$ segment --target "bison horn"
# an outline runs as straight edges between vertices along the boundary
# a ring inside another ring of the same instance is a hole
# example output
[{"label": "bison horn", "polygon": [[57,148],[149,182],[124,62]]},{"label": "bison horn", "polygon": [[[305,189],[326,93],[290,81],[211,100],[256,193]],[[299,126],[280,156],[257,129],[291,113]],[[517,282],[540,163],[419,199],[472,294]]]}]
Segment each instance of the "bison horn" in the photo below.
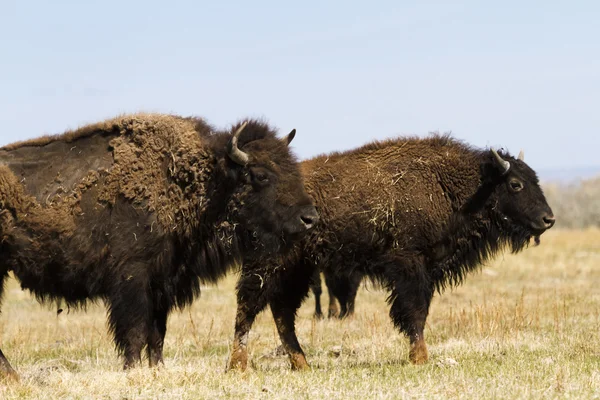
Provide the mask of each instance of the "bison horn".
[{"label": "bison horn", "polygon": [[237,130],[233,135],[230,141],[229,148],[229,155],[230,159],[240,165],[244,166],[248,163],[249,157],[245,152],[241,151],[238,147],[238,139],[240,135],[246,126],[248,122],[244,122]]},{"label": "bison horn", "polygon": [[503,159],[502,158],[495,149],[492,148],[491,151],[499,165],[503,168],[503,173],[502,171],[503,176],[506,172],[507,174],[510,168],[510,162],[507,161]]},{"label": "bison horn", "polygon": [[294,129],[287,135],[286,140],[288,147],[294,138],[296,134],[296,129]]},{"label": "bison horn", "polygon": [[524,151],[522,150],[520,150],[520,152],[518,156],[518,160],[523,161],[524,161]]}]

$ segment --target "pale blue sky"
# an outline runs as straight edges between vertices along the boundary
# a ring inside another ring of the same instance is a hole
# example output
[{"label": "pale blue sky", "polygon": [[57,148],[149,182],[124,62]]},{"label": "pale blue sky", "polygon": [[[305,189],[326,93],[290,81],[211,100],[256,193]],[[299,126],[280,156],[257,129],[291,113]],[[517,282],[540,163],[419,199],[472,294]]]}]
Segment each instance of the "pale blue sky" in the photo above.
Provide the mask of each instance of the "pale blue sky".
[{"label": "pale blue sky", "polygon": [[523,146],[527,160],[535,169],[600,165],[600,2],[586,1],[435,1],[243,1],[54,1],[0,0],[0,145],[48,133],[56,133],[125,112],[156,111],[205,117],[220,128],[246,116],[264,117],[283,131],[299,129],[293,146],[302,158],[337,149],[349,149],[376,138],[450,130],[458,137],[478,146],[499,145],[517,153]]}]

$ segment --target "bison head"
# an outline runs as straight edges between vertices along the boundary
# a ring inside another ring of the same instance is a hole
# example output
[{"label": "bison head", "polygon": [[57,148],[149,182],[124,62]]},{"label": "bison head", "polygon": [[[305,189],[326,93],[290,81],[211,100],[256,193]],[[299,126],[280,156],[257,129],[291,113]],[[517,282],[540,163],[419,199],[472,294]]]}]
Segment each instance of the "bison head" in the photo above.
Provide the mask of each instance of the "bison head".
[{"label": "bison head", "polygon": [[234,127],[227,149],[230,175],[234,177],[239,198],[236,213],[236,222],[238,226],[238,233],[250,240],[254,247],[261,246],[263,250],[277,251],[292,238],[312,228],[319,221],[319,216],[310,198],[306,192],[297,161],[288,146],[295,136],[295,129],[282,139],[276,137],[264,123],[250,122]]},{"label": "bison head", "polygon": [[552,210],[548,204],[541,188],[536,174],[524,161],[523,153],[516,159],[507,155],[501,155],[493,148],[488,156],[490,161],[487,165],[495,183],[495,210],[501,215],[502,219],[513,227],[520,230],[527,236],[533,236],[537,238],[548,229],[554,225],[555,219]]}]

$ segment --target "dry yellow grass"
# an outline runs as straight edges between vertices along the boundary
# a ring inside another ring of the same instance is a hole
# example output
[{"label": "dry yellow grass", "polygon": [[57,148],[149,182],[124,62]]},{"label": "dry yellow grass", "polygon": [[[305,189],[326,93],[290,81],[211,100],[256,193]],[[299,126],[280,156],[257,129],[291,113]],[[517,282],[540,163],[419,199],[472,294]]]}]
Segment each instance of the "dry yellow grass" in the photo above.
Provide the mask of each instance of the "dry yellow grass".
[{"label": "dry yellow grass", "polygon": [[545,233],[541,245],[515,256],[505,255],[468,278],[463,286],[434,299],[426,332],[431,358],[425,367],[406,364],[408,349],[407,340],[396,332],[390,322],[384,292],[368,288],[360,291],[357,301],[356,317],[343,321],[312,321],[313,297],[301,308],[298,320],[298,334],[313,368],[310,372],[291,372],[286,357],[274,355],[279,341],[269,312],[260,316],[250,337],[252,368],[245,373],[224,373],[232,334],[235,310],[234,276],[215,287],[207,287],[191,309],[173,315],[169,322],[165,351],[166,365],[160,369],[139,368],[124,373],[106,329],[103,305],[91,306],[87,312],[65,312],[57,317],[55,308],[42,307],[12,280],[7,288],[0,324],[0,346],[21,375],[20,383],[0,382],[0,398],[146,399],[261,398],[441,398],[600,398],[600,231],[556,231]]}]

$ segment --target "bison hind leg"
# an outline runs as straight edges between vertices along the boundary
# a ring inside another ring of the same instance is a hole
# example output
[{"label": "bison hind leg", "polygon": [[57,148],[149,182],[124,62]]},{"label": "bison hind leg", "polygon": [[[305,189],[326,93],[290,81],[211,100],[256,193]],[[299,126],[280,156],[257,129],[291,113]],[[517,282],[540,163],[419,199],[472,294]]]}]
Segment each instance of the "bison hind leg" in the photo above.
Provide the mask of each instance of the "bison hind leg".
[{"label": "bison hind leg", "polygon": [[[362,278],[363,277],[355,273],[351,275],[339,274],[334,274],[330,271],[326,271],[325,274],[326,282],[330,297],[330,317],[337,317],[341,319],[353,315],[355,300]],[[336,299],[339,304],[339,309],[337,308]]]},{"label": "bison hind leg", "polygon": [[321,281],[320,270],[316,268],[311,278],[310,286],[314,296],[315,302],[315,308],[314,319],[323,319],[323,315],[321,303],[322,288]]}]

